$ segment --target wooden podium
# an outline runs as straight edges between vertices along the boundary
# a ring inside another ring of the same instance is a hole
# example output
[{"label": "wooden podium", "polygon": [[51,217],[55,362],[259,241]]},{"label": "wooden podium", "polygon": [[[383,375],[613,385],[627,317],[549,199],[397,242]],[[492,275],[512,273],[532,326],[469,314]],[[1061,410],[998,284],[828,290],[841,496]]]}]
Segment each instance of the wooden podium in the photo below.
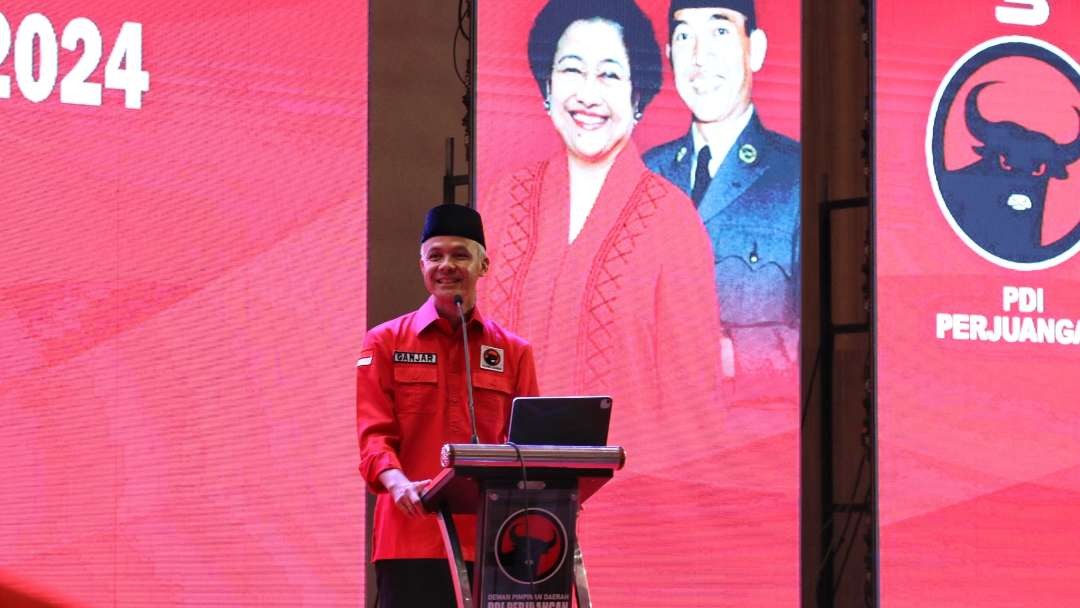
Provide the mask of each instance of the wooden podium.
[{"label": "wooden podium", "polygon": [[[625,453],[622,447],[552,446],[518,446],[503,444],[448,444],[442,447],[441,462],[444,469],[433,479],[421,498],[426,508],[437,515],[446,547],[458,608],[514,608],[520,606],[570,608],[572,587],[580,608],[591,608],[583,559],[576,535],[578,507],[625,465]],[[477,514],[476,560],[471,585],[452,514]]]}]

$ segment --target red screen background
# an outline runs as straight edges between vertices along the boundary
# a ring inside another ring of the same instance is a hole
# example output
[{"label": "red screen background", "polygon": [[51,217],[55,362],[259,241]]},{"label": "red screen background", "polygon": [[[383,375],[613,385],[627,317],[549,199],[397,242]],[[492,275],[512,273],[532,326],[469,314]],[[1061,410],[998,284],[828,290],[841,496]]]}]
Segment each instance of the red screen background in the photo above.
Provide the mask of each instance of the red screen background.
[{"label": "red screen background", "polygon": [[[585,505],[580,527],[582,547],[595,601],[599,604],[623,606],[796,606],[799,592],[798,490],[798,373],[794,372],[780,381],[788,395],[781,403],[756,401],[738,393],[725,395],[731,405],[723,413],[723,429],[713,427],[708,416],[680,427],[670,418],[653,420],[641,428],[625,429],[625,436],[648,437],[658,446],[668,446],[661,462],[635,461],[654,470],[642,475],[632,463]],[[548,158],[563,148],[529,68],[526,49],[529,30],[544,1],[516,0],[511,11],[502,0],[477,1],[477,59],[476,192],[482,198],[505,173]],[[800,3],[785,0],[757,3],[758,26],[768,35],[768,51],[762,70],[753,75],[753,102],[766,127],[798,140],[800,135]],[[664,58],[662,90],[649,105],[632,136],[640,152],[687,133],[691,115],[675,90],[669,62]],[[666,43],[668,0],[638,0],[638,4],[651,19],[662,54]],[[614,434],[619,416],[632,417],[629,410],[647,405],[617,398],[612,410]],[[702,437],[716,437],[719,447],[696,452]],[[706,495],[711,505],[698,513],[690,506]],[[568,305],[562,323],[577,324],[578,319]],[[628,463],[642,453],[640,446],[628,445]],[[496,202],[480,200],[479,209],[488,214]],[[500,252],[493,251],[493,270],[500,262]],[[546,337],[525,335],[534,342]]]},{"label": "red screen background", "polygon": [[[928,175],[924,140],[936,91],[955,61],[978,44],[999,36],[1020,35],[1044,39],[1075,58],[1080,54],[1074,27],[1080,20],[1080,1],[1053,1],[1049,22],[1037,27],[1002,25],[995,18],[994,3],[889,2],[878,2],[876,21],[876,216],[878,419],[881,605],[887,606],[962,606],[1073,605],[1080,601],[1080,560],[1075,552],[1076,522],[1080,517],[1080,410],[1077,346],[940,340],[935,335],[935,315],[940,312],[1002,315],[1002,306],[1003,286],[1026,286],[1045,289],[1045,313],[1024,315],[1080,319],[1080,259],[1075,257],[1050,269],[1026,272],[997,267],[975,253],[958,238],[939,209]],[[1064,142],[1077,136],[1075,119],[1053,121],[1080,103],[1051,73],[1044,88],[987,90],[978,103],[991,120],[1015,120]],[[1043,242],[1080,220],[1075,176],[1067,181],[1051,180]],[[945,151],[946,165],[953,170],[976,160],[963,131],[962,103],[955,103],[946,126],[955,136]],[[984,67],[971,82],[1008,78],[1012,72],[1044,69],[1025,59],[1006,59]],[[956,100],[963,100],[970,84],[962,88]]]},{"label": "red screen background", "polygon": [[[366,1],[149,2],[36,0],[4,3],[3,13],[14,31],[30,12],[43,13],[58,31],[78,15],[97,23],[108,53],[123,21],[143,25],[143,68],[150,72],[150,88],[138,110],[124,108],[123,93],[106,89],[101,107],[60,104],[56,91],[40,105],[25,100],[12,78],[12,97],[0,100],[3,149],[0,204],[0,478],[0,593],[25,593],[61,605],[224,605],[233,606],[358,605],[362,596],[363,489],[357,478],[353,364],[365,316],[366,237],[367,5]],[[61,77],[79,54],[60,50]],[[89,79],[102,83],[103,60]],[[0,73],[12,75],[11,54]]]}]

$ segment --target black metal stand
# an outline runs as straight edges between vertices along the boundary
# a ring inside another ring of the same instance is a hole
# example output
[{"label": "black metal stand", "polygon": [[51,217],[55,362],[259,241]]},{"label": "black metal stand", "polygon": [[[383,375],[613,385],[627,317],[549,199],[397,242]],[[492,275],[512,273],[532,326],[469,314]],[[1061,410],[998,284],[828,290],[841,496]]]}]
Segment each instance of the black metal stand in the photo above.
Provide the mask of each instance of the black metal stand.
[{"label": "black metal stand", "polygon": [[[838,323],[834,320],[832,239],[833,235],[833,214],[842,211],[869,209],[868,197],[824,201],[819,208],[820,277],[819,276],[821,351],[820,367],[821,421],[820,447],[821,453],[821,502],[823,516],[821,555],[816,587],[817,608],[830,608],[835,605],[837,572],[835,560],[841,544],[848,541],[848,556],[855,534],[846,534],[850,518],[857,513],[860,523],[863,516],[869,515],[873,524],[873,492],[867,492],[865,501],[854,501],[854,493],[848,501],[838,502],[834,490],[835,477],[834,444],[834,419],[836,359],[836,338],[841,335],[860,334],[872,338],[872,320],[861,323]],[[864,401],[867,411],[863,434],[863,441],[867,459],[860,468],[854,483],[857,488],[862,470],[867,469],[871,490],[874,484],[873,447],[866,440],[875,436],[872,429],[875,419],[872,411],[873,401],[868,395]],[[845,527],[840,534],[834,534],[838,516],[845,516]],[[846,556],[840,567],[840,576],[847,564]],[[868,383],[865,388],[868,392],[872,388]]]},{"label": "black metal stand", "polygon": [[443,180],[443,203],[457,203],[456,191],[459,186],[470,186],[470,177],[468,174],[458,175],[454,175],[455,167],[455,156],[454,151],[455,139],[451,137],[446,139],[446,168]]}]

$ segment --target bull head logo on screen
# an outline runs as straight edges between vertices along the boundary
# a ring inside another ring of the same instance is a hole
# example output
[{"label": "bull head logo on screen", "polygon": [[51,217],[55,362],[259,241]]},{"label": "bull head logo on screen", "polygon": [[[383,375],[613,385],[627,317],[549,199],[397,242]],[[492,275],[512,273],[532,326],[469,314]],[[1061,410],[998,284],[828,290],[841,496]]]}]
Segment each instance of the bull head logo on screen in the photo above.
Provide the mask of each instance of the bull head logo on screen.
[{"label": "bull head logo on screen", "polygon": [[927,140],[927,151],[931,180],[943,213],[956,232],[977,254],[1001,266],[1022,270],[1035,270],[1060,264],[1080,250],[1080,123],[1080,68],[1075,61],[1055,46],[1032,38],[1008,37],[981,44],[958,61],[943,81],[931,114]]}]

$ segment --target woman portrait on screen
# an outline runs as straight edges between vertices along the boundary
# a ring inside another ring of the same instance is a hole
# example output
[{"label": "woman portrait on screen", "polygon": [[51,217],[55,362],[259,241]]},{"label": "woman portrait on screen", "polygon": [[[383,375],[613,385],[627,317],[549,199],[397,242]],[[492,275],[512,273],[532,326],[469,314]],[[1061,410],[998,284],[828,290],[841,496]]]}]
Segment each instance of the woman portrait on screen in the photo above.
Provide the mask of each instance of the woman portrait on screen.
[{"label": "woman portrait on screen", "polygon": [[477,201],[489,228],[489,253],[500,261],[480,293],[484,311],[528,339],[535,348],[539,385],[546,395],[612,395],[614,401],[609,442],[628,448],[627,476],[643,473],[673,478],[686,450],[700,457],[716,451],[723,404],[718,392],[720,331],[710,242],[691,201],[677,188],[645,167],[631,134],[661,86],[662,58],[651,22],[632,0],[550,0],[535,17],[528,39],[528,60],[539,94],[535,108],[546,112],[563,145],[554,156],[506,175]]}]

